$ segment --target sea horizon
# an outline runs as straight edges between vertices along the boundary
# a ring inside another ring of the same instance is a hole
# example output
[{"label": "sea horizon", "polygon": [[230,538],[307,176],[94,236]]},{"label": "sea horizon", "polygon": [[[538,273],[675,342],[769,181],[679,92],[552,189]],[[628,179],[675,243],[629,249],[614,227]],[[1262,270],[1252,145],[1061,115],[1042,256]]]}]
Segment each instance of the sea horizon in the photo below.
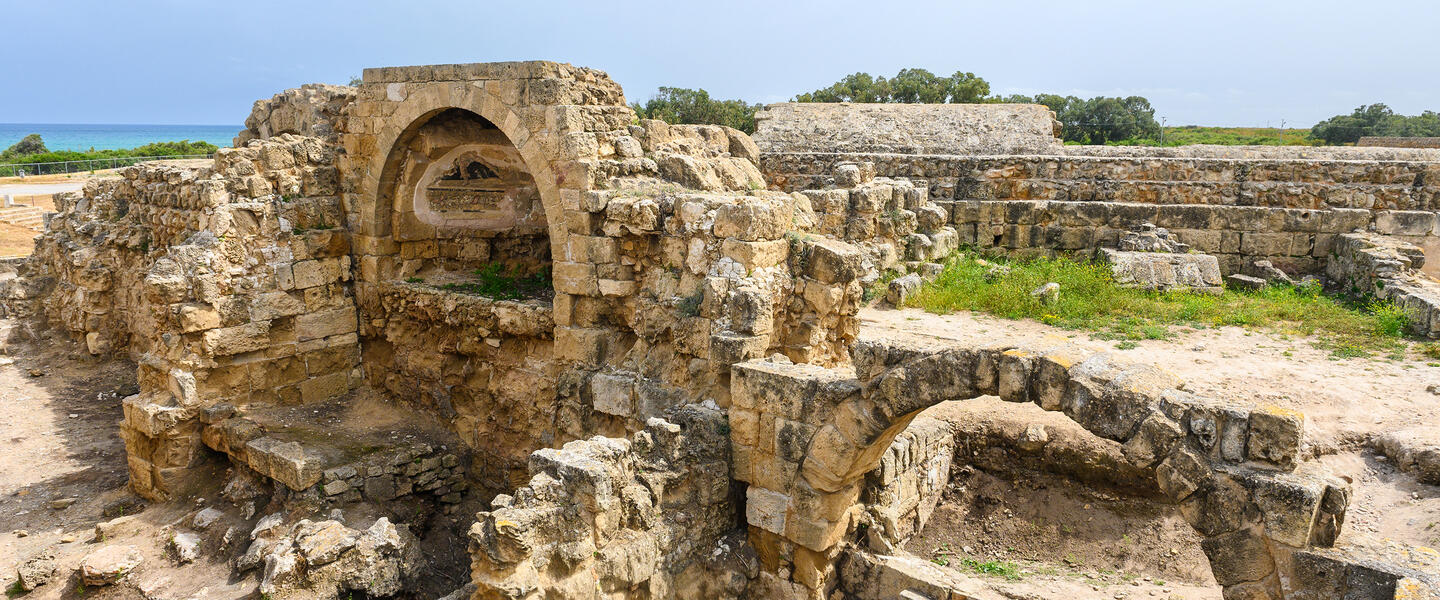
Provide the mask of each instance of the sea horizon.
[{"label": "sea horizon", "polygon": [[0,123],[0,150],[7,148],[32,133],[39,134],[50,151],[69,150],[74,151],[126,149],[151,143],[188,140],[192,142],[205,141],[220,147],[227,147],[231,145],[236,134],[243,129],[244,125],[187,124],[115,124],[93,123]]}]

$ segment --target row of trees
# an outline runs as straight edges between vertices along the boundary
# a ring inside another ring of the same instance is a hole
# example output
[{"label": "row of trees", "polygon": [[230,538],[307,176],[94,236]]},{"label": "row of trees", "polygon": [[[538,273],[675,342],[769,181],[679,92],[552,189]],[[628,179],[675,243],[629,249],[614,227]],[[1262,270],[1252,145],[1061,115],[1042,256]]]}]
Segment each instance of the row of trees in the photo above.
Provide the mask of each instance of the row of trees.
[{"label": "row of trees", "polygon": [[[1066,142],[1086,144],[1128,143],[1143,144],[1182,143],[1165,136],[1148,99],[1140,96],[1083,98],[1050,94],[993,96],[988,82],[972,73],[958,71],[944,78],[924,69],[906,68],[889,78],[861,72],[849,75],[829,86],[793,97],[795,102],[919,103],[1039,103],[1053,110],[1062,125],[1062,137]],[[762,106],[739,100],[715,100],[703,89],[664,87],[645,104],[635,103],[631,106],[641,118],[654,118],[673,123],[723,124],[753,134],[756,113]],[[1312,127],[1309,143],[1341,144],[1353,143],[1363,136],[1440,136],[1440,114],[1431,111],[1415,116],[1397,115],[1383,103],[1359,107],[1352,114],[1335,116]],[[1295,140],[1284,140],[1283,131],[1277,143],[1307,143]],[[1210,141],[1235,137],[1215,136]],[[1271,144],[1270,138],[1257,138]]]},{"label": "row of trees", "polygon": [[1328,144],[1338,144],[1353,143],[1363,136],[1422,137],[1440,137],[1440,115],[1433,111],[1427,111],[1415,116],[1396,115],[1386,104],[1378,103],[1356,108],[1350,115],[1338,115],[1317,123],[1311,130],[1311,136]]},{"label": "row of trees", "polygon": [[[1099,97],[1084,99],[1072,96],[1049,95],[1000,97],[992,95],[989,82],[973,73],[958,71],[948,76],[939,76],[925,69],[909,68],[900,70],[894,77],[874,76],[864,72],[848,75],[831,86],[795,96],[795,102],[917,103],[976,103],[1015,102],[1044,104],[1055,112],[1063,125],[1063,136],[1066,141],[1093,144],[1158,135],[1160,128],[1154,117],[1154,110],[1145,98],[1136,96],[1124,98]],[[661,87],[656,95],[644,104],[636,103],[632,106],[641,118],[653,118],[675,123],[704,123],[726,125],[752,134],[755,126],[754,114],[762,106],[738,100],[715,100],[703,89]]]}]

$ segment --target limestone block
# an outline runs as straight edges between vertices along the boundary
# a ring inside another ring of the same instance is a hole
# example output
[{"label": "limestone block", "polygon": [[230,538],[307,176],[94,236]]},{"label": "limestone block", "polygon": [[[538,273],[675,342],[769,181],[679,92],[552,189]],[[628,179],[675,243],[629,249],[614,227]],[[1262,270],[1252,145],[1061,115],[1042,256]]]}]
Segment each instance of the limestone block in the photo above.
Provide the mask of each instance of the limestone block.
[{"label": "limestone block", "polygon": [[344,371],[309,378],[300,383],[301,400],[307,404],[321,402],[341,396],[350,389],[350,372]]},{"label": "limestone block", "polygon": [[769,335],[741,335],[728,333],[712,334],[710,350],[711,359],[726,370],[731,366],[762,356],[769,345]]},{"label": "limestone block", "polygon": [[250,466],[296,491],[302,491],[320,482],[323,474],[323,464],[321,458],[306,452],[305,448],[298,442],[282,442],[273,438],[264,437],[248,441],[246,448]]},{"label": "limestone block", "polygon": [[212,356],[226,356],[264,349],[270,345],[270,321],[259,321],[236,326],[208,330],[203,333],[201,343],[203,351]]},{"label": "limestone block", "polygon": [[1173,447],[1185,435],[1180,425],[1159,412],[1155,412],[1142,422],[1135,435],[1122,446],[1122,452],[1132,464],[1143,467],[1149,467],[1168,455]]},{"label": "limestone block", "polygon": [[1211,485],[1203,487],[1179,504],[1181,515],[1202,535],[1212,536],[1237,530],[1260,522],[1262,516],[1249,491],[1239,483],[1244,475],[1221,472],[1213,477]]},{"label": "limestone block", "polygon": [[897,278],[891,281],[887,290],[886,301],[897,307],[902,306],[907,299],[923,286],[923,281],[918,274],[913,273]]},{"label": "limestone block", "polygon": [[776,534],[784,535],[786,530],[787,511],[790,504],[790,496],[777,492],[752,485],[747,487],[746,494],[746,516],[748,524]]},{"label": "limestone block", "polygon": [[1249,417],[1249,441],[1246,454],[1250,459],[1271,464],[1286,470],[1293,469],[1304,442],[1305,416],[1301,413],[1276,407],[1262,407],[1251,411]]},{"label": "limestone block", "polygon": [[1223,586],[1255,581],[1259,581],[1274,572],[1274,564],[1264,538],[1256,528],[1240,530],[1207,538],[1200,543],[1211,564],[1211,569],[1217,582]]},{"label": "limestone block", "polygon": [[295,320],[295,334],[297,340],[304,341],[355,332],[357,328],[356,311],[354,307],[341,308],[299,315]]},{"label": "limestone block", "polygon": [[1202,486],[1207,485],[1213,478],[1210,465],[1201,457],[1182,445],[1171,453],[1156,469],[1156,479],[1160,491],[1173,500],[1178,502],[1187,498]]},{"label": "limestone block", "polygon": [[840,241],[818,238],[802,240],[805,270],[804,275],[824,283],[842,283],[857,279],[863,274],[864,253],[860,248]]},{"label": "limestone block", "polygon": [[776,240],[753,242],[747,242],[727,237],[722,243],[721,248],[722,255],[735,261],[748,271],[775,266],[784,262],[788,258],[789,244],[784,240]]},{"label": "limestone block", "polygon": [[556,292],[582,296],[600,296],[598,277],[594,265],[587,263],[557,262],[553,264],[552,273]]},{"label": "limestone block", "polygon": [[123,578],[134,571],[144,560],[143,555],[137,547],[127,545],[103,546],[87,554],[80,562],[79,574],[82,584],[90,586],[104,586],[117,583]]},{"label": "limestone block", "polygon": [[304,301],[286,292],[269,292],[253,297],[250,303],[250,309],[251,319],[255,321],[261,321],[297,315],[305,311],[306,307]]},{"label": "limestone block", "polygon": [[734,238],[746,241],[773,240],[782,237],[789,228],[791,215],[788,206],[781,202],[764,201],[748,197],[737,203],[722,206],[717,210],[713,231],[716,238]]},{"label": "limestone block", "polygon": [[998,394],[1002,400],[1013,402],[1030,402],[1030,390],[1029,379],[1034,367],[1034,357],[1030,352],[1020,349],[1010,349],[1001,354],[998,362],[997,375]]},{"label": "limestone block", "polygon": [[558,325],[555,329],[554,352],[557,359],[576,362],[583,365],[592,366],[600,364],[605,357],[606,341],[615,335],[610,329],[598,328],[564,327]]},{"label": "limestone block", "polygon": [[577,263],[610,263],[617,261],[618,255],[616,240],[609,237],[578,235],[570,235],[566,241],[568,252],[567,261]]},{"label": "limestone block", "polygon": [[631,376],[599,373],[592,376],[590,384],[594,407],[597,411],[613,415],[627,417],[631,416],[635,413],[636,393],[635,378]]},{"label": "limestone block", "polygon": [[851,476],[851,472],[859,455],[860,450],[852,442],[846,438],[839,428],[832,424],[818,430],[811,441],[802,466],[802,473],[809,484],[817,490],[824,492],[834,492],[840,490]]},{"label": "limestone block", "polygon": [[217,328],[221,325],[221,319],[219,313],[211,305],[196,303],[186,303],[178,306],[176,312],[179,318],[182,332],[189,333]]},{"label": "limestone block", "polygon": [[1123,251],[1102,247],[1099,258],[1110,265],[1116,284],[1155,290],[1187,290],[1217,294],[1222,284],[1221,273],[1218,261],[1214,256],[1194,253],[1182,254],[1178,253]]},{"label": "limestone block", "polygon": [[1257,473],[1242,478],[1241,482],[1250,492],[1263,517],[1266,535],[1271,539],[1294,548],[1305,548],[1311,543],[1312,529],[1320,513],[1327,488],[1326,480],[1314,474],[1288,473]]}]

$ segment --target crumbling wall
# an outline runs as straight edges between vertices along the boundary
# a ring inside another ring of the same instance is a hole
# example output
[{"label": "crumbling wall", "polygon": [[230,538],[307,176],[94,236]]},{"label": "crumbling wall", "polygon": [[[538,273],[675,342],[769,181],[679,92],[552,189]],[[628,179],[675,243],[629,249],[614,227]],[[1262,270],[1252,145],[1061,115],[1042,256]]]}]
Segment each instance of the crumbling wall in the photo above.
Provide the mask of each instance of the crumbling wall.
[{"label": "crumbling wall", "polygon": [[358,382],[358,342],[353,302],[349,289],[349,238],[342,229],[333,150],[317,139],[286,135],[219,152],[213,161],[145,164],[123,169],[119,177],[91,180],[82,193],[64,197],[26,270],[31,278],[51,281],[50,289],[35,299],[51,323],[84,339],[92,353],[126,352],[138,361],[141,394],[124,399],[125,417],[121,430],[126,440],[132,486],[141,494],[159,498],[175,491],[186,470],[201,461],[198,410],[216,403],[310,403],[342,394]]},{"label": "crumbling wall", "polygon": [[604,596],[632,598],[739,598],[756,568],[753,553],[740,537],[726,537],[736,528],[736,509],[729,476],[729,444],[723,412],[693,405],[672,413],[673,422],[654,417],[629,439],[597,437],[535,452],[530,458],[531,482],[510,495],[499,495],[471,528],[472,576],[476,600],[522,597],[565,599]]},{"label": "crumbling wall", "polygon": [[337,132],[336,125],[344,109],[355,99],[356,91],[354,87],[322,84],[305,84],[298,88],[288,89],[268,99],[257,100],[253,105],[251,114],[245,119],[245,127],[234,140],[234,147],[244,147],[250,140],[263,139],[289,134],[333,140]]},{"label": "crumbling wall", "polygon": [[[857,269],[845,259],[804,261],[816,244],[786,232],[805,229],[814,221],[802,197],[763,189],[756,148],[743,133],[719,126],[674,126],[652,120],[636,121],[618,86],[601,72],[550,62],[369,69],[343,127],[345,191],[359,266],[357,288],[368,377],[397,396],[437,408],[485,462],[471,470],[497,491],[514,486],[529,451],[599,434],[622,436],[643,428],[647,418],[708,398],[725,405],[729,365],[777,351],[808,360],[838,360],[854,332],[860,292]],[[436,119],[459,116],[489,125],[510,144],[539,197],[550,250],[554,296],[495,301],[443,288],[424,266],[447,260],[446,242],[458,253],[479,251],[471,239],[424,240],[408,174],[429,168],[426,129]],[[848,257],[854,249],[838,246],[828,249]]]},{"label": "crumbling wall", "polygon": [[1276,597],[1305,588],[1290,577],[1289,556],[1313,545],[1332,545],[1349,502],[1349,485],[1315,463],[1303,463],[1304,415],[1272,408],[1247,408],[1216,403],[1181,391],[1174,376],[1153,367],[1126,364],[1066,340],[1035,348],[973,347],[863,340],[853,345],[853,371],[757,360],[735,367],[730,415],[735,478],[747,483],[746,517],[762,566],[756,585],[771,597],[824,598],[841,582],[834,571],[856,527],[868,522],[869,513],[861,502],[865,474],[878,466],[919,411],[940,402],[995,394],[1010,402],[1033,402],[1047,410],[1060,411],[1097,436],[1121,443],[1127,461],[1155,473],[1159,488],[1201,535],[1217,581],[1230,593]]},{"label": "crumbling wall", "polygon": [[[926,127],[911,121],[918,109],[879,105],[831,105],[811,115],[806,109],[773,110],[757,129],[761,168],[772,188],[790,191],[828,189],[849,179],[843,170],[856,163],[876,177],[927,190],[927,196],[948,213],[943,223],[956,229],[961,243],[1019,253],[1087,252],[1113,245],[1120,234],[1148,222],[1170,229],[1198,251],[1218,255],[1224,273],[1240,272],[1245,265],[1262,258],[1293,274],[1319,274],[1335,235],[1369,227],[1428,248],[1440,247],[1436,213],[1440,208],[1440,151],[1422,149],[1192,146],[1173,148],[1071,146],[1030,147],[989,144],[889,144],[889,135]],[[981,141],[993,137],[994,128],[951,130],[951,137],[973,132]],[[823,129],[819,140],[839,139],[834,145],[808,141],[799,133]],[[899,125],[869,129],[874,112]]]},{"label": "crumbling wall", "polygon": [[1426,258],[1421,249],[1400,239],[1389,236],[1361,233],[1339,235],[1326,263],[1325,272],[1331,283],[1338,291],[1360,300],[1372,298],[1391,301],[1406,310],[1413,332],[1433,339],[1440,338],[1440,282],[1420,272]]},{"label": "crumbling wall", "polygon": [[756,114],[757,128],[755,143],[764,153],[789,152],[929,154],[1034,154],[1058,152],[1063,146],[1059,137],[1061,125],[1044,105],[1026,104],[878,104],[856,103],[779,103],[768,105]]}]

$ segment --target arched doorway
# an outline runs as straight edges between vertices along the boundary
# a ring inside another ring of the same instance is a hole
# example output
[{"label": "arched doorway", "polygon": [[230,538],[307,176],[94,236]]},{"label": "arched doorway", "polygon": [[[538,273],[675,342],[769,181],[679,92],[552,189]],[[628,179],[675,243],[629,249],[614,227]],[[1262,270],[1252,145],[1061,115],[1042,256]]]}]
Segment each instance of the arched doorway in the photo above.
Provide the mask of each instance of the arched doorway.
[{"label": "arched doorway", "polygon": [[551,264],[549,225],[539,188],[518,148],[497,126],[472,111],[455,108],[436,110],[413,123],[390,150],[377,198],[380,207],[390,207],[389,219],[378,219],[388,228],[397,256],[380,279],[430,281],[441,284],[464,280],[466,274],[486,273],[521,279],[545,275]]}]

